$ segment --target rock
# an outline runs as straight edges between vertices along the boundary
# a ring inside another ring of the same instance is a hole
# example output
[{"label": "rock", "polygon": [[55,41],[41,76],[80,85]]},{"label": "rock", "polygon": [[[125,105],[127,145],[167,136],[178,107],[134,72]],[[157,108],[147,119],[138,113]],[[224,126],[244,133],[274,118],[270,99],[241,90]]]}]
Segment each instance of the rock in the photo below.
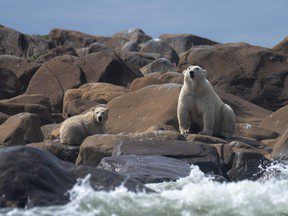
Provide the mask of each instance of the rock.
[{"label": "rock", "polygon": [[47,140],[52,139],[52,132],[57,128],[59,129],[61,125],[61,124],[54,123],[52,124],[48,124],[41,126],[41,130],[43,134],[44,138],[44,140]]},{"label": "rock", "polygon": [[79,153],[79,146],[71,146],[65,145],[60,143],[60,141],[47,141],[45,142],[41,142],[28,144],[25,146],[35,148],[49,152],[54,155],[61,160],[66,161],[73,163],[75,163]]},{"label": "rock", "polygon": [[200,46],[194,47],[182,55],[179,64],[179,69],[184,69],[191,65],[199,65],[208,71],[208,80],[215,86],[226,91],[260,106],[266,109],[274,111],[288,103],[288,94],[284,94],[287,90],[288,60],[287,56],[266,48],[254,46],[244,43],[230,43],[228,44],[209,46]]},{"label": "rock", "polygon": [[140,72],[140,68],[141,68],[150,63],[154,61],[156,57],[154,55],[150,54],[141,53],[135,52],[123,52],[123,51],[117,54],[120,56],[121,60],[122,59],[132,68],[135,70],[139,70]]},{"label": "rock", "polygon": [[237,136],[241,136],[255,139],[258,141],[269,139],[274,139],[280,136],[279,135],[279,134],[273,131],[271,131],[267,129],[265,129],[256,125],[254,125],[246,123],[237,123],[236,126],[236,130],[235,135]]},{"label": "rock", "polygon": [[15,74],[10,70],[0,67],[0,99],[4,99],[13,97],[19,94],[20,90],[20,85],[18,80]]},{"label": "rock", "polygon": [[13,115],[24,112],[33,113],[38,115],[40,120],[41,125],[42,124],[49,123],[52,121],[51,111],[52,113],[50,102],[48,98],[41,94],[35,94],[27,95],[23,94],[9,99],[0,100],[0,112],[4,113],[8,115]]},{"label": "rock", "polygon": [[[118,146],[114,150],[112,156],[127,155],[136,155],[143,156],[160,155],[173,158],[179,159],[187,162],[191,164],[199,166],[202,172],[207,173],[222,174],[219,156],[216,148],[210,145],[193,142],[174,140],[137,140],[139,141],[131,140],[124,140],[118,143]],[[81,149],[80,152],[81,155]]]},{"label": "rock", "polygon": [[270,159],[275,160],[287,160],[288,150],[288,127],[285,132],[283,134],[277,141],[274,146],[273,151],[271,155]]},{"label": "rock", "polygon": [[38,36],[29,36],[15,30],[2,25],[0,25],[0,39],[1,37],[0,46],[0,55],[14,55],[20,57],[25,57],[36,56],[45,52],[50,48],[52,47],[50,43],[47,40],[42,37]]},{"label": "rock", "polygon": [[178,96],[182,85],[172,84],[165,84],[163,85],[154,85],[146,87],[130,93],[125,94],[110,101],[107,105],[109,109],[109,114],[108,119],[106,123],[106,128],[109,133],[116,133],[127,132],[131,133],[138,132],[142,132],[148,129],[150,126],[158,124],[165,124],[174,126],[176,128],[178,127],[177,116],[176,109],[177,111]]},{"label": "rock", "polygon": [[109,38],[104,37],[91,35],[83,33],[78,31],[74,31],[61,29],[52,29],[49,34],[49,39],[52,41],[55,46],[64,45],[68,45],[73,47],[74,48],[79,48],[86,47],[96,42],[103,42],[107,40]]},{"label": "rock", "polygon": [[227,141],[219,138],[217,137],[205,135],[194,134],[190,134],[186,137],[187,141],[195,142],[199,142],[209,144],[216,144],[227,143]]},{"label": "rock", "polygon": [[160,72],[162,74],[166,73],[172,71],[170,72],[176,71],[176,65],[175,65],[167,59],[165,58],[160,58],[147,65],[142,68],[141,67],[141,72],[145,75],[157,72]]},{"label": "rock", "polygon": [[125,44],[129,42],[129,40],[125,38],[121,37],[113,37],[109,39],[105,42],[106,45],[112,49],[121,49]]},{"label": "rock", "polygon": [[162,40],[167,43],[179,54],[188,50],[192,48],[191,47],[198,45],[213,45],[218,44],[217,42],[204,38],[195,35],[189,34],[164,34],[159,37]]},{"label": "rock", "polygon": [[149,37],[151,36],[146,35],[144,31],[140,29],[134,28],[133,29],[125,30],[121,32],[119,32],[113,35],[112,38],[125,38],[127,40],[132,41],[138,43],[144,43],[153,38]]},{"label": "rock", "polygon": [[[53,107],[58,109],[62,108],[63,99],[65,91],[72,88],[76,88],[80,86],[86,82],[85,76],[80,68],[72,63],[67,60],[65,56],[60,56],[53,59],[45,63],[40,67],[32,78],[28,87],[26,94],[42,94],[46,95],[49,99]],[[76,61],[78,58],[74,59],[71,57],[67,56],[67,57]]]},{"label": "rock", "polygon": [[138,52],[140,51],[140,47],[137,42],[131,41],[129,42],[127,42],[121,49],[121,51],[128,52]]},{"label": "rock", "polygon": [[86,76],[88,82],[104,82],[127,87],[134,79],[144,76],[139,71],[131,69],[122,59],[120,59],[114,51],[105,50],[100,52],[90,54],[81,58],[84,63],[81,67]]},{"label": "rock", "polygon": [[87,54],[87,55],[93,53],[95,53],[100,52],[106,50],[110,50],[111,52],[111,48],[104,43],[98,42],[92,44],[88,47]]},{"label": "rock", "polygon": [[230,148],[232,148],[235,153],[240,152],[244,150],[247,151],[257,153],[259,153],[263,155],[268,155],[269,153],[270,152],[266,152],[261,149],[261,146],[256,146],[258,147],[250,145],[247,143],[240,141],[233,141],[228,144]]},{"label": "rock", "polygon": [[75,50],[77,54],[79,57],[83,57],[87,55],[88,55],[88,49],[90,48],[86,47],[83,47],[85,48],[79,48]]},{"label": "rock", "polygon": [[162,156],[146,156],[124,155],[113,157],[107,157],[102,159],[98,167],[107,170],[116,172],[127,176],[137,180],[145,184],[150,183],[157,183],[165,181],[175,181],[179,178],[189,176],[190,172],[190,165],[183,161],[175,159]]},{"label": "rock", "polygon": [[34,148],[28,147],[12,147],[8,148],[4,148],[0,150],[0,192],[1,196],[0,207],[10,207],[31,208],[37,206],[47,206],[64,205],[70,201],[67,191],[71,189],[76,182],[78,178],[83,178],[90,173],[91,176],[89,180],[90,184],[94,190],[103,190],[107,191],[112,190],[121,185],[124,185],[130,191],[143,191],[152,192],[140,183],[134,180],[129,179],[119,174],[100,169],[83,166],[76,166],[71,163],[61,161],[51,154],[47,152]]},{"label": "rock", "polygon": [[172,63],[178,65],[179,59],[179,57],[175,50],[169,45],[166,43],[160,40],[150,40],[141,48],[140,52],[143,53],[156,53],[160,54],[160,56],[170,60]]},{"label": "rock", "polygon": [[5,113],[0,112],[0,125],[7,120],[10,116],[5,114]]},{"label": "rock", "polygon": [[288,127],[288,105],[286,105],[275,112],[270,114],[270,115],[263,119],[261,123],[260,122],[260,127],[262,127],[266,129],[274,131],[282,135]]},{"label": "rock", "polygon": [[37,63],[19,57],[8,55],[1,55],[0,58],[0,67],[10,70],[15,74],[18,80],[19,84],[19,88],[20,93],[21,93],[25,92],[27,88],[32,77],[35,73],[40,67],[41,65]]},{"label": "rock", "polygon": [[64,45],[63,45],[50,50],[49,51],[48,53],[40,56],[36,59],[37,62],[42,63],[43,63],[52,59],[55,57],[63,55],[67,55],[78,56],[74,48],[70,46]]},{"label": "rock", "polygon": [[162,84],[170,83],[183,84],[183,76],[181,73],[173,72],[169,72],[162,74],[160,72],[156,72],[143,77],[141,77],[136,79],[131,83],[130,87],[130,91],[135,91],[144,87],[157,84],[157,85]]},{"label": "rock", "polygon": [[15,115],[8,118],[4,123],[0,125],[0,145],[3,146],[7,146],[24,145],[30,143],[43,141],[43,135],[41,131],[39,120],[38,116],[34,114],[28,113],[21,113],[16,115]]},{"label": "rock", "polygon": [[288,37],[285,38],[280,42],[271,49],[273,50],[284,54],[288,54]]},{"label": "rock", "polygon": [[87,83],[77,89],[70,89],[65,92],[63,104],[63,112],[64,116],[78,115],[84,111],[89,109],[94,106],[100,103],[107,103],[111,100],[115,98],[124,94],[128,93],[127,89],[121,86],[114,85],[109,83]]},{"label": "rock", "polygon": [[259,153],[245,151],[241,151],[236,153],[231,170],[229,170],[228,175],[232,181],[251,180],[256,180],[262,176],[263,176],[264,172],[265,172],[264,169],[270,165],[270,161],[261,154]]}]

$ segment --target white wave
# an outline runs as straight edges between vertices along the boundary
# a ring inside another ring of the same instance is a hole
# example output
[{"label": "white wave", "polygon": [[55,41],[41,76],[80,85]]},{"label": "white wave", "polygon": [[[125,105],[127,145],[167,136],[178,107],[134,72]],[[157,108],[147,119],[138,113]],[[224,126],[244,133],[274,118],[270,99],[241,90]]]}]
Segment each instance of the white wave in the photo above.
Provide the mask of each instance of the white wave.
[{"label": "white wave", "polygon": [[[230,183],[221,183],[215,182],[201,172],[197,166],[192,166],[190,176],[182,178],[175,182],[170,182],[154,184],[147,184],[147,186],[157,191],[158,193],[147,194],[143,193],[136,194],[128,191],[122,186],[113,191],[107,192],[100,191],[96,192],[89,186],[89,177],[77,183],[69,192],[71,196],[71,201],[67,205],[37,208],[27,210],[17,209],[9,210],[2,214],[13,216],[24,215],[34,216],[39,215],[60,215],[89,215],[113,215],[118,216],[123,215],[181,215],[185,216],[204,215],[217,216],[232,215],[263,215],[272,216],[288,215],[288,166],[281,164],[274,164],[268,168],[269,178],[265,178],[260,181],[245,181]],[[273,177],[276,173],[278,177]]]}]

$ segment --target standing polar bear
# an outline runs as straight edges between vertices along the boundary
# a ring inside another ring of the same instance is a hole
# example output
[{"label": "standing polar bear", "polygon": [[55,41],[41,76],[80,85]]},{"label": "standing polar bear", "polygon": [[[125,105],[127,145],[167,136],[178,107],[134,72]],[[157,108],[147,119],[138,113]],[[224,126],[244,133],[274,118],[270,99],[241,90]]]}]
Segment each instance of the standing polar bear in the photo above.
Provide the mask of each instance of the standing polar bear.
[{"label": "standing polar bear", "polygon": [[229,138],[232,136],[235,131],[235,116],[233,111],[231,107],[223,102],[216,93],[210,83],[206,78],[207,72],[198,66],[191,66],[183,72],[184,76],[184,83],[181,89],[178,101],[177,114],[179,125],[180,133],[185,136],[189,131],[190,126],[192,122],[198,125],[202,130],[199,134],[212,136],[213,135]]},{"label": "standing polar bear", "polygon": [[61,143],[65,143],[69,145],[79,145],[83,142],[86,137],[95,134],[104,133],[104,125],[107,119],[108,115],[108,109],[104,107],[95,107],[85,114],[81,115],[77,115],[67,119],[64,121],[60,128],[60,141]]}]

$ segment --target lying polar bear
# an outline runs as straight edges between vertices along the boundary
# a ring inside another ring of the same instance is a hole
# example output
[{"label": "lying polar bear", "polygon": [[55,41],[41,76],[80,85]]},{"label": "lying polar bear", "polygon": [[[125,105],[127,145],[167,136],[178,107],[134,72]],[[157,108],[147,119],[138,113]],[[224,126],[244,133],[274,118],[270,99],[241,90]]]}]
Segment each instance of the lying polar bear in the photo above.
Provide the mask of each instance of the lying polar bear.
[{"label": "lying polar bear", "polygon": [[64,144],[64,143],[70,145],[79,145],[83,142],[86,137],[95,134],[99,134],[104,133],[104,125],[107,119],[108,115],[108,109],[104,107],[95,107],[85,114],[81,115],[77,115],[69,118],[65,120],[62,124],[60,128],[60,142]]},{"label": "lying polar bear", "polygon": [[202,130],[199,134],[206,135],[214,135],[229,138],[232,136],[235,131],[235,116],[233,111],[231,107],[223,102],[216,93],[210,83],[206,78],[207,72],[198,66],[191,66],[183,72],[184,76],[184,83],[181,89],[178,101],[177,114],[179,125],[180,133],[185,136],[189,131],[190,126],[192,122],[197,124]]}]

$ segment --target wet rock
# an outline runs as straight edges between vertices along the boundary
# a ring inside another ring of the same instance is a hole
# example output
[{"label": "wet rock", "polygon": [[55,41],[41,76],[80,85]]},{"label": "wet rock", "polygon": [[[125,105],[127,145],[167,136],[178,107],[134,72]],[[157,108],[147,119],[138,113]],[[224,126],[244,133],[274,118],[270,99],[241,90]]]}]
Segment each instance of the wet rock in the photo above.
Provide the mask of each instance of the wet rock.
[{"label": "wet rock", "polygon": [[90,173],[91,176],[89,180],[92,187],[96,190],[103,190],[107,191],[112,190],[123,184],[126,187],[131,191],[151,191],[135,180],[128,179],[121,175],[104,170],[85,166],[76,166],[71,163],[61,161],[50,153],[35,148],[27,147],[12,147],[8,148],[4,148],[0,150],[0,192],[1,196],[0,203],[0,207],[12,207],[29,208],[39,206],[63,205],[69,202],[69,195],[67,191],[72,188],[78,178],[83,178]]},{"label": "wet rock", "polygon": [[[46,95],[49,99],[52,106],[58,109],[62,108],[63,99],[65,91],[72,88],[76,88],[80,86],[86,82],[85,76],[80,68],[72,63],[66,59],[66,56],[60,56],[53,59],[45,63],[40,67],[32,78],[28,87],[26,94],[42,94]],[[74,58],[67,56],[69,60]]]},{"label": "wet rock", "polygon": [[13,97],[19,94],[20,92],[20,85],[18,80],[15,74],[10,70],[0,67],[0,99],[4,99]]},{"label": "wet rock", "polygon": [[121,156],[103,158],[100,163],[98,167],[107,170],[116,172],[137,180],[145,184],[148,183],[157,183],[167,181],[174,181],[182,177],[187,177],[190,173],[190,165],[183,161],[175,159],[162,156],[144,156],[126,155]]},{"label": "wet rock", "polygon": [[229,170],[228,175],[232,181],[251,180],[256,180],[261,177],[264,173],[264,169],[270,165],[270,161],[262,155],[263,154],[253,152],[245,151],[241,151],[236,153],[231,170]]},{"label": "wet rock", "polygon": [[47,123],[51,123],[52,119],[51,113],[52,111],[50,102],[48,98],[41,94],[35,94],[27,95],[23,94],[9,99],[0,100],[0,112],[2,112],[8,115],[13,115],[24,112],[33,113],[38,115],[40,120],[40,123],[43,124]]},{"label": "wet rock", "polygon": [[28,144],[25,146],[35,148],[49,152],[61,160],[66,161],[73,163],[75,163],[79,153],[79,146],[71,146],[65,145],[60,143],[60,141],[44,141],[46,142],[41,142]]},{"label": "wet rock", "polygon": [[49,51],[48,53],[40,56],[36,59],[37,62],[42,63],[43,63],[52,59],[55,57],[63,55],[67,55],[78,56],[75,49],[73,47],[65,45],[63,45],[50,50]]},{"label": "wet rock", "polygon": [[260,106],[266,109],[274,111],[288,103],[288,95],[285,93],[287,89],[287,78],[288,72],[287,68],[288,64],[288,60],[287,56],[266,48],[254,46],[244,43],[230,43],[228,44],[209,46],[201,46],[193,47],[182,55],[179,64],[180,68],[183,69],[191,65],[199,65],[208,71],[208,80],[215,86],[226,91]]},{"label": "wet rock", "polygon": [[142,68],[141,67],[141,72],[145,75],[157,72],[161,72],[159,73],[163,74],[167,72],[171,72],[176,71],[176,64],[175,66],[172,62],[165,58],[160,58],[156,60]]},{"label": "wet rock", "polygon": [[204,38],[195,35],[187,34],[162,34],[164,35],[160,35],[160,39],[167,43],[179,54],[188,50],[192,48],[191,47],[199,45],[213,45],[218,44],[217,42]]},{"label": "wet rock", "polygon": [[286,160],[288,159],[288,127],[285,132],[283,134],[277,141],[274,146],[273,151],[271,155],[270,159],[277,160],[281,160],[279,159]]},{"label": "wet rock", "polygon": [[286,105],[270,115],[263,119],[261,123],[260,122],[260,127],[262,127],[266,129],[274,131],[282,135],[288,127],[288,105]]},{"label": "wet rock", "polygon": [[21,113],[16,115],[15,115],[8,118],[4,123],[0,125],[0,145],[3,146],[7,146],[24,145],[30,143],[43,141],[43,135],[41,131],[39,120],[38,116],[34,114],[28,113]]},{"label": "wet rock", "polygon": [[18,80],[19,84],[19,93],[21,93],[25,92],[27,88],[32,77],[39,68],[40,68],[41,64],[28,60],[27,60],[23,58],[10,55],[1,55],[0,58],[0,67],[10,70],[15,74]]},{"label": "wet rock", "polygon": [[171,62],[176,64],[177,65],[178,65],[179,59],[179,57],[175,50],[168,44],[161,40],[152,40],[154,39],[150,40],[141,48],[140,52],[143,53],[153,53],[160,54],[160,56],[170,60]]}]

